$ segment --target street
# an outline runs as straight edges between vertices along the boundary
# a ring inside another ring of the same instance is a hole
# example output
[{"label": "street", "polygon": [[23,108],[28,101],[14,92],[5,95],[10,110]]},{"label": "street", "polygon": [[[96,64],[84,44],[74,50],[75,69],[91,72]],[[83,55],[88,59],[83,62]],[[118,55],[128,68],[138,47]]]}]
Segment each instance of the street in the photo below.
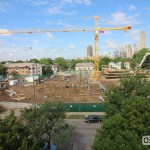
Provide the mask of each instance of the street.
[{"label": "street", "polygon": [[75,127],[75,129],[73,137],[71,138],[70,139],[67,143],[66,149],[69,150],[91,150],[91,146],[93,142],[96,132],[96,129],[100,127],[101,125],[98,123],[92,123],[88,124],[83,121],[85,120],[81,120],[77,119],[79,120],[67,120],[67,123]]}]

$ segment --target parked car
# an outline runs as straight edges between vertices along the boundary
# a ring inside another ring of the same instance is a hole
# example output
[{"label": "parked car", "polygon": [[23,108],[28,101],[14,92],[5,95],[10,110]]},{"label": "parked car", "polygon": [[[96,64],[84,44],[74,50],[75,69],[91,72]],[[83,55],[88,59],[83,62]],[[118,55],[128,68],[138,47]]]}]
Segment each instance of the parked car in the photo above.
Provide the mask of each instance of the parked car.
[{"label": "parked car", "polygon": [[87,123],[101,123],[101,120],[99,116],[97,115],[90,115],[86,117],[85,116],[84,121]]}]

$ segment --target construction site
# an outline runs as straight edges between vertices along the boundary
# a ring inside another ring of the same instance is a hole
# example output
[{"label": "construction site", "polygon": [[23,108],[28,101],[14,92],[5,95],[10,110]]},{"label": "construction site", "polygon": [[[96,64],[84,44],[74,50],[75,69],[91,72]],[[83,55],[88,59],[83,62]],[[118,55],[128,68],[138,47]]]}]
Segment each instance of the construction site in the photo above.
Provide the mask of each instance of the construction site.
[{"label": "construction site", "polygon": [[36,82],[31,84],[25,83],[19,83],[6,89],[1,91],[1,98],[10,101],[18,101],[31,103],[38,102],[50,101],[52,102],[56,101],[63,102],[100,102],[99,95],[101,95],[102,94],[99,87],[99,84],[90,84],[90,88],[86,81],[82,79],[79,82],[77,75],[73,75],[65,77],[61,75],[56,75],[49,78],[48,78],[40,83]]},{"label": "construction site", "polygon": [[[123,70],[119,71],[115,70],[108,70],[106,71],[102,71],[101,73],[101,77],[99,82],[88,81],[85,77],[81,77],[79,80],[79,76],[76,74],[67,76],[59,75],[54,75],[39,82],[35,81],[34,83],[23,82],[19,81],[16,85],[10,86],[9,87],[8,82],[3,83],[0,93],[1,97],[1,100],[16,102],[37,103],[46,102],[44,101],[57,102],[70,102],[95,103],[103,103],[104,101],[103,96],[105,91],[109,89],[111,87],[115,85],[117,85],[116,86],[120,84],[120,79],[130,75],[133,75],[134,72]],[[150,78],[150,75],[146,74],[146,72],[141,72],[138,74],[144,74],[146,78]]]},{"label": "construction site", "polygon": [[27,30],[17,31],[1,31],[0,34],[25,34],[55,32],[77,32],[94,31],[94,68],[92,73],[90,76],[90,80],[85,77],[81,77],[79,80],[79,74],[73,74],[68,76],[58,75],[54,75],[39,82],[33,81],[33,83],[27,83],[20,81],[15,85],[11,86],[9,86],[7,82],[1,83],[1,89],[0,93],[1,97],[2,100],[20,102],[34,103],[38,103],[46,101],[55,102],[53,101],[66,102],[86,102],[95,103],[104,102],[104,99],[102,97],[104,92],[112,86],[115,85],[119,85],[120,81],[120,78],[122,78],[128,75],[131,75],[135,73],[133,72],[124,70],[122,71],[106,71],[100,72],[99,69],[99,58],[100,60],[99,53],[98,41],[99,39],[99,32],[115,30],[122,30],[126,32],[127,31],[132,28],[130,27],[132,26],[126,26],[113,28],[109,27],[102,28],[98,26],[98,16],[94,16],[95,26],[94,28],[71,29],[45,30],[31,30],[25,31]]}]

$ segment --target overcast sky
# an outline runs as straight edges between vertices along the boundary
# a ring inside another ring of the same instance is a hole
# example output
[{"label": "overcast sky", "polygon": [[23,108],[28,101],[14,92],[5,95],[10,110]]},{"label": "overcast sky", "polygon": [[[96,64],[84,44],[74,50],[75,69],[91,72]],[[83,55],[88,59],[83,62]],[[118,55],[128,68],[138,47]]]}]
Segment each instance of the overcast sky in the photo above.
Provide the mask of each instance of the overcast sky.
[{"label": "overcast sky", "polygon": [[[99,27],[116,27],[120,26],[131,25],[132,29],[128,32],[120,31],[107,31],[99,35],[99,55],[113,53],[115,49],[117,49],[127,44],[135,44],[139,47],[140,32],[141,30],[146,32],[147,43],[146,47],[150,47],[150,0],[125,0],[127,1],[119,0],[6,0],[0,0],[0,31],[14,30],[45,29],[54,29],[73,28],[77,27],[79,28],[94,27],[94,20],[91,16],[99,15]],[[57,57],[72,58],[77,57],[81,57],[86,56],[86,49],[89,44],[94,45],[94,32],[69,32],[65,33],[59,32],[55,33],[53,32],[51,33],[21,34],[0,35],[0,60],[25,60],[33,58],[49,57],[53,59]]]}]

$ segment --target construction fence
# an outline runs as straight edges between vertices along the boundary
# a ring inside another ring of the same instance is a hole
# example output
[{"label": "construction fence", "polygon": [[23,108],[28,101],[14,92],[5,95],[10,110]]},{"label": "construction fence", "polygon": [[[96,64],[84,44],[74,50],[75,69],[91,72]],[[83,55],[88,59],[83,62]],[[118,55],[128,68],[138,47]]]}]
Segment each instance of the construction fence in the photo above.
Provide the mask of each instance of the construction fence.
[{"label": "construction fence", "polygon": [[64,103],[65,107],[66,108],[68,112],[105,112],[105,108],[104,103]]}]

